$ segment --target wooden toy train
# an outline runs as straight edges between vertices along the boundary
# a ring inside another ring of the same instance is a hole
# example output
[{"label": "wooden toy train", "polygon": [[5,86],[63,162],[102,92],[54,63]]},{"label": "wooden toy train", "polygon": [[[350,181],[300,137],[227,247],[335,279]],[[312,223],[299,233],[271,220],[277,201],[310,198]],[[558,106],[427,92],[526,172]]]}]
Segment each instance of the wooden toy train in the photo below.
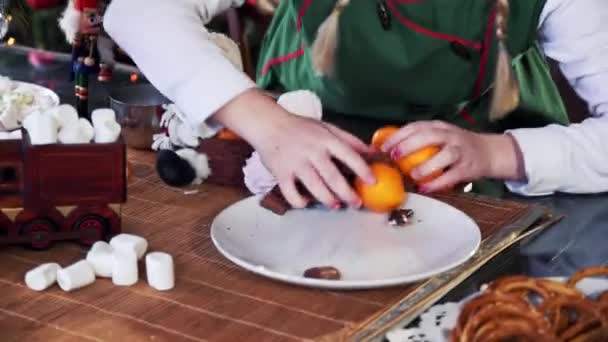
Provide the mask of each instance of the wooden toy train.
[{"label": "wooden toy train", "polygon": [[24,129],[21,140],[0,140],[0,244],[21,244],[40,250],[50,248],[55,241],[66,240],[78,241],[83,244],[90,245],[100,240],[106,240],[121,232],[121,205],[126,202],[126,150],[122,139],[115,143],[101,144],[96,143],[67,145],[56,144],[46,145],[32,145]]}]

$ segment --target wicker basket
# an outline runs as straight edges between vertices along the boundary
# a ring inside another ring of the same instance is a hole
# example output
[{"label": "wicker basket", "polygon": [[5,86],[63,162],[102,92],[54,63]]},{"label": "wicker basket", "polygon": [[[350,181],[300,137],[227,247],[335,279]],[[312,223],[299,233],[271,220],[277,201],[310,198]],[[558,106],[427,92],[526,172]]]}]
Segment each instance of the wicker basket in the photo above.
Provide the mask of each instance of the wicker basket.
[{"label": "wicker basket", "polygon": [[211,171],[211,175],[207,178],[206,183],[227,186],[245,187],[243,169],[247,159],[251,156],[253,149],[248,143],[242,140],[234,140],[220,139],[214,138],[203,139],[197,149],[198,151],[206,154],[209,160],[209,164]]}]

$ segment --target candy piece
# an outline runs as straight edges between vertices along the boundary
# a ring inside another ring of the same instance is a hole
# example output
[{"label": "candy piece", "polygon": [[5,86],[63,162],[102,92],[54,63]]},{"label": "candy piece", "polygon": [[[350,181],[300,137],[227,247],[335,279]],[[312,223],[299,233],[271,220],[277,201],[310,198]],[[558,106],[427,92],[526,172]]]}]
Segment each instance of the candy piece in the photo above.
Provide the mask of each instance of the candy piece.
[{"label": "candy piece", "polygon": [[85,260],[81,260],[67,267],[57,271],[57,282],[61,289],[67,292],[81,288],[91,284],[95,281],[95,274],[91,265]]},{"label": "candy piece", "polygon": [[317,267],[309,269],[304,272],[304,277],[309,278],[329,280],[339,280],[341,277],[339,270],[334,267],[330,266],[325,266],[321,267]]},{"label": "candy piece", "polygon": [[96,109],[92,111],[91,115],[91,119],[93,126],[94,127],[95,127],[99,126],[108,121],[112,122],[116,122],[116,116],[115,112],[111,109],[105,108],[99,108],[101,109]]},{"label": "candy piece", "polygon": [[69,125],[74,124],[78,122],[78,114],[76,110],[73,106],[67,104],[63,104],[53,108],[48,112],[55,120],[57,124],[57,128],[61,130],[63,128]]},{"label": "candy piece", "polygon": [[121,126],[117,122],[113,121],[105,121],[94,126],[94,139],[96,143],[112,143],[118,140],[121,132]]},{"label": "candy piece", "polygon": [[96,276],[101,277],[112,277],[112,268],[113,258],[112,260],[113,248],[109,244],[103,241],[98,241],[93,245],[91,249],[87,254],[86,260],[90,263],[94,270]]},{"label": "candy piece", "polygon": [[134,251],[129,249],[121,250],[117,250],[115,249],[112,255],[112,283],[118,286],[131,286],[138,282],[138,266],[137,257]]},{"label": "candy piece", "polygon": [[79,121],[80,126],[80,130],[84,140],[88,143],[89,142],[93,139],[94,135],[94,131],[93,127],[90,122],[86,119],[84,118],[80,118]]},{"label": "candy piece", "polygon": [[51,115],[45,115],[39,112],[35,112],[27,116],[23,123],[23,126],[27,131],[32,145],[44,145],[57,143],[57,123]]},{"label": "candy piece", "polygon": [[174,265],[172,256],[166,253],[158,252],[153,252],[146,255],[146,267],[148,284],[153,288],[160,291],[171,290],[174,286]]},{"label": "candy piece", "polygon": [[45,263],[27,272],[25,276],[25,284],[31,289],[37,291],[42,291],[53,285],[57,279],[57,273],[60,267],[57,263]]},{"label": "candy piece", "polygon": [[137,259],[141,259],[146,252],[148,247],[147,241],[143,238],[135,235],[129,234],[120,234],[111,239],[110,244],[114,250],[125,251],[132,251],[137,255]]},{"label": "candy piece", "polygon": [[83,131],[81,125],[78,120],[67,124],[59,131],[58,137],[58,141],[63,144],[85,144],[89,142],[88,138]]}]

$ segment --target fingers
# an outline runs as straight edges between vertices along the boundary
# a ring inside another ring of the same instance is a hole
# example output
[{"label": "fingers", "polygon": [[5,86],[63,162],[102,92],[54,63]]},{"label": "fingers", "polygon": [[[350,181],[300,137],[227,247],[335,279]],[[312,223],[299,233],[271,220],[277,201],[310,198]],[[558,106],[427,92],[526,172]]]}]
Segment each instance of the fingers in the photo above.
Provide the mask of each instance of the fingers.
[{"label": "fingers", "polygon": [[356,152],[348,146],[338,141],[337,143],[331,144],[327,147],[331,155],[342,162],[348,167],[359,177],[366,183],[371,184],[375,184],[376,180],[369,166],[360,154]]},{"label": "fingers", "polygon": [[[300,168],[297,172],[297,176],[310,193],[320,202],[326,206],[333,209],[340,209],[340,203],[329,189],[326,184],[312,165]],[[318,170],[327,169],[327,167],[325,167]]]},{"label": "fingers", "polygon": [[420,191],[424,193],[429,193],[441,191],[451,188],[464,181],[466,181],[462,168],[457,167],[449,170],[439,177],[425,184],[420,186]]},{"label": "fingers", "polygon": [[450,132],[443,129],[432,128],[424,130],[411,134],[407,139],[401,141],[392,151],[391,156],[396,159],[400,157],[408,155],[428,146],[441,146],[445,145],[450,137]]},{"label": "fingers", "polygon": [[382,151],[387,152],[391,150],[397,146],[401,141],[409,139],[410,136],[416,133],[421,132],[427,131],[431,129],[436,129],[447,130],[452,126],[444,122],[440,121],[419,121],[405,126],[395,133],[388,138],[384,143],[382,147]]},{"label": "fingers", "polygon": [[298,191],[296,187],[295,179],[296,178],[292,177],[279,182],[279,186],[282,193],[285,198],[293,208],[301,209],[306,207],[309,201]]},{"label": "fingers", "polygon": [[316,167],[324,181],[334,193],[340,198],[342,202],[349,204],[352,208],[359,208],[361,205],[361,200],[335,165],[335,164],[328,160],[324,161],[320,161],[320,165],[317,165]]},{"label": "fingers", "polygon": [[360,153],[372,153],[372,148],[361,141],[360,139],[353,135],[330,124],[326,124],[326,127],[336,136],[344,142],[351,146],[354,150]]},{"label": "fingers", "polygon": [[433,157],[426,162],[416,168],[412,171],[411,175],[414,180],[420,180],[437,173],[442,170],[444,170],[458,161],[460,153],[457,148],[451,146],[447,146],[438,153]]}]

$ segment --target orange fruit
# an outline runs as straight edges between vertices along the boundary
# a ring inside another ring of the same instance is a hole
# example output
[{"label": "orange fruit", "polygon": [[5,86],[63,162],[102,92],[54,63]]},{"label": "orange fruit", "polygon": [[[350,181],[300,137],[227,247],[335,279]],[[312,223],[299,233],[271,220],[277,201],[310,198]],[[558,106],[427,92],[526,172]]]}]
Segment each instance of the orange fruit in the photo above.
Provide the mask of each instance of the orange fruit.
[{"label": "orange fruit", "polygon": [[378,162],[370,165],[370,168],[376,179],[376,183],[371,186],[358,177],[355,181],[355,189],[362,201],[363,206],[369,210],[376,212],[383,213],[389,212],[400,207],[406,199],[406,193],[401,173],[395,168],[387,164]]},{"label": "orange fruit", "polygon": [[[399,158],[397,163],[401,171],[406,175],[410,175],[411,171],[417,167],[430,159],[440,151],[439,147],[435,146],[428,146],[421,149],[406,156]],[[431,176],[435,175],[434,179],[438,176],[437,172]]]},{"label": "orange fruit", "polygon": [[388,138],[393,134],[399,130],[399,127],[395,126],[386,126],[379,129],[374,133],[372,137],[371,144],[378,149],[382,148],[381,147]]},{"label": "orange fruit", "polygon": [[217,133],[216,137],[220,139],[229,140],[241,140],[241,138],[233,132],[225,128],[223,128]]}]

